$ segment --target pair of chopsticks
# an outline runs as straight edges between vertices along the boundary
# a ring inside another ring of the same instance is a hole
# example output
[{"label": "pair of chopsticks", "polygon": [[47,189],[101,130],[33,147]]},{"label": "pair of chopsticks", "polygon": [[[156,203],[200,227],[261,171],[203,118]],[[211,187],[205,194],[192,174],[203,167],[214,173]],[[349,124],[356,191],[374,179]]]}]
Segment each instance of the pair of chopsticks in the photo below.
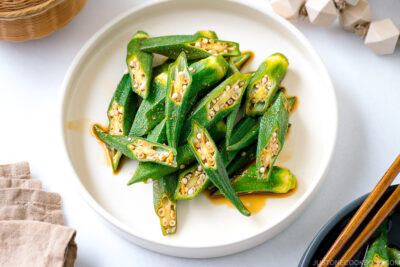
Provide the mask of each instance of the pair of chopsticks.
[{"label": "pair of chopsticks", "polygon": [[[376,204],[400,172],[400,155],[398,155],[396,159],[370,194],[357,211],[350,221],[343,230],[338,237],[319,264],[318,267],[329,266],[346,244],[371,211]],[[342,256],[335,266],[346,266],[356,254],[366,243],[395,208],[400,201],[400,185],[399,185],[367,225],[361,233]]]}]

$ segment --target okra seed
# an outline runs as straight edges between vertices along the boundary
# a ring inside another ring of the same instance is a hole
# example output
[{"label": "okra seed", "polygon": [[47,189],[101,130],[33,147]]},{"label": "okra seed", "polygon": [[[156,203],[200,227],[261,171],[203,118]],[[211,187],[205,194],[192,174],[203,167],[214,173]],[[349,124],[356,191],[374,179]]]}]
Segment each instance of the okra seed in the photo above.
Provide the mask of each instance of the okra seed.
[{"label": "okra seed", "polygon": [[174,219],[175,217],[175,213],[172,209],[170,213],[171,217],[172,218]]},{"label": "okra seed", "polygon": [[130,137],[128,137],[128,141],[131,141],[133,139]]},{"label": "okra seed", "polygon": [[230,99],[226,102],[230,105],[234,104],[233,103],[233,99]]},{"label": "okra seed", "polygon": [[182,88],[184,90],[186,90],[187,86],[188,85],[183,85]]},{"label": "okra seed", "polygon": [[187,178],[182,178],[182,183],[186,185],[188,181]]},{"label": "okra seed", "polygon": [[197,133],[196,137],[199,139],[201,139],[202,136],[201,133]]},{"label": "okra seed", "polygon": [[198,181],[197,179],[197,184],[200,185],[202,181],[199,179]]},{"label": "okra seed", "polygon": [[231,88],[228,84],[225,89],[225,90],[229,90]]},{"label": "okra seed", "polygon": [[196,42],[195,45],[196,47],[200,47],[201,46],[199,42]]},{"label": "okra seed", "polygon": [[225,48],[224,53],[228,53],[228,50],[226,49]]},{"label": "okra seed", "polygon": [[175,220],[171,220],[169,223],[169,224],[171,227],[175,226],[176,223]]},{"label": "okra seed", "polygon": [[198,166],[197,169],[198,171],[202,171],[202,170],[201,166]]},{"label": "okra seed", "polygon": [[159,208],[157,212],[160,217],[164,217],[165,213],[164,209],[163,208]]},{"label": "okra seed", "polygon": [[202,38],[202,42],[205,44],[209,43],[208,42],[208,39],[204,38],[203,40]]},{"label": "okra seed", "polygon": [[258,83],[254,86],[257,88],[259,88],[260,85]]},{"label": "okra seed", "polygon": [[209,41],[212,45],[213,43],[214,45],[215,41],[214,39],[210,39]]},{"label": "okra seed", "polygon": [[264,79],[263,77],[261,81],[264,85],[267,81],[267,80],[264,76]]},{"label": "okra seed", "polygon": [[244,82],[242,80],[239,84],[240,86],[244,86]]},{"label": "okra seed", "polygon": [[193,67],[189,67],[189,71],[193,71],[195,69]]},{"label": "okra seed", "polygon": [[123,113],[123,107],[119,107],[118,110],[120,113]]},{"label": "okra seed", "polygon": [[265,172],[265,168],[263,167],[260,168],[260,173],[264,173]]},{"label": "okra seed", "polygon": [[200,178],[204,180],[206,177],[204,173],[202,173],[201,175],[200,173]]},{"label": "okra seed", "polygon": [[210,116],[213,117],[214,117],[215,113],[214,111],[210,111]]},{"label": "okra seed", "polygon": [[188,195],[193,195],[194,193],[194,192],[193,188],[190,188],[188,192]]},{"label": "okra seed", "polygon": [[277,133],[275,132],[273,132],[272,136],[275,137],[277,136]]},{"label": "okra seed", "polygon": [[164,227],[168,226],[168,223],[165,217],[164,219],[163,217],[162,222],[162,223]]},{"label": "okra seed", "polygon": [[177,93],[173,93],[172,96],[173,99],[177,99],[178,98],[178,94]]},{"label": "okra seed", "polygon": [[209,167],[209,166],[208,162],[205,162],[204,165],[205,167]]}]

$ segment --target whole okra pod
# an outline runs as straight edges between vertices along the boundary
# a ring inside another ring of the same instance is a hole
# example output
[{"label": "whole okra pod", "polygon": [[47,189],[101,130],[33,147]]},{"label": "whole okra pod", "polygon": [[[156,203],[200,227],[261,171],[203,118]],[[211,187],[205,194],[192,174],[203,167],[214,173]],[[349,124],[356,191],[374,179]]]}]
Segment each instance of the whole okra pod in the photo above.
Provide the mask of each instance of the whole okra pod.
[{"label": "whole okra pod", "polygon": [[128,44],[127,48],[127,52],[126,61],[131,79],[133,90],[139,95],[143,98],[147,98],[149,94],[150,88],[151,77],[152,69],[152,53],[143,52],[139,48],[141,40],[148,38],[148,34],[142,31],[137,31]]},{"label": "whole okra pod", "polygon": [[236,56],[240,55],[239,44],[234,42],[214,39],[212,35],[205,36],[204,32],[198,32],[193,35],[179,35],[163,36],[146,39],[143,39],[140,44],[140,50],[150,53],[155,53],[163,55],[169,58],[175,59],[179,56],[181,52],[185,52],[188,60],[192,60],[204,58],[212,55],[217,56],[217,55],[228,56]]},{"label": "whole okra pod", "polygon": [[182,129],[182,136],[181,140],[186,140],[192,128],[193,121],[197,121],[202,126],[206,128],[210,127],[217,122],[221,120],[228,115],[239,105],[248,83],[251,77],[251,74],[246,74],[238,73],[229,77],[214,89],[198,103],[193,112],[187,120]]},{"label": "whole okra pod", "polygon": [[[186,144],[177,148],[177,167],[165,166],[149,162],[141,162],[137,168],[133,176],[127,184],[130,185],[139,182],[147,181],[148,179],[155,180],[160,179],[160,178],[184,168],[195,162],[195,157],[189,147],[189,144]],[[219,140],[225,136],[226,131],[226,127],[225,122],[221,121],[215,125],[210,131],[215,140]]]},{"label": "whole okra pod", "polygon": [[367,253],[363,266],[367,267],[382,266],[389,266],[389,257],[387,247],[387,222],[384,222],[383,224],[378,231],[379,235],[377,239],[373,242]]},{"label": "whole okra pod", "polygon": [[260,179],[268,179],[271,173],[274,164],[283,146],[288,129],[289,119],[288,103],[283,93],[280,93],[275,102],[262,117],[260,127],[258,138],[257,157],[257,168]]},{"label": "whole okra pod", "polygon": [[189,146],[202,168],[209,178],[226,197],[242,214],[246,216],[250,216],[251,214],[236,195],[230,184],[228,175],[225,168],[221,157],[214,142],[211,137],[207,130],[201,126],[197,122],[193,122],[193,127],[191,133],[188,138]]},{"label": "whole okra pod", "polygon": [[[234,190],[238,195],[242,194],[257,193],[286,193],[295,188],[297,183],[296,178],[288,169],[283,168],[275,166],[273,167],[270,178],[269,180],[262,180],[257,178],[257,169],[255,165],[251,165],[241,173],[237,175],[232,179],[231,184]],[[216,196],[222,195],[221,191],[218,190],[211,195]]]},{"label": "whole okra pod", "polygon": [[249,84],[247,89],[246,102],[245,108],[247,116],[261,115],[267,110],[275,94],[279,88],[279,85],[283,79],[286,73],[289,64],[287,58],[283,54],[277,53],[270,56],[262,63],[254,74]]},{"label": "whole okra pod", "polygon": [[156,213],[160,220],[160,223],[163,235],[167,235],[176,233],[177,225],[177,202],[173,196],[176,187],[177,179],[177,174],[171,174],[153,182],[153,201],[154,209]]},{"label": "whole okra pod", "polygon": [[[130,78],[128,74],[125,74],[120,81],[116,90],[110,102],[107,112],[109,123],[109,133],[113,135],[128,135],[134,117],[137,109],[138,98],[136,94],[134,94],[132,90]],[[117,171],[122,154],[121,152],[113,148],[108,146],[108,150],[109,150],[112,168],[115,173]]]},{"label": "whole okra pod", "polygon": [[174,63],[170,64],[168,73],[166,105],[167,137],[168,143],[172,148],[177,148],[181,130],[187,113],[189,109],[189,105],[192,94],[192,74],[189,70],[187,64],[186,56],[183,51]]},{"label": "whole okra pod", "polygon": [[238,156],[228,165],[227,170],[229,177],[232,177],[233,174],[239,170],[243,168],[252,162],[256,159],[257,146],[258,145],[254,144],[250,146],[249,146],[238,152]]},{"label": "whole okra pod", "polygon": [[176,150],[168,146],[160,144],[155,142],[151,142],[143,138],[139,137],[130,137],[126,136],[110,135],[104,132],[101,128],[94,124],[94,131],[100,139],[108,145],[122,152],[126,156],[131,159],[135,159],[142,162],[150,162],[173,167],[177,167],[177,162],[176,157],[177,153]]}]

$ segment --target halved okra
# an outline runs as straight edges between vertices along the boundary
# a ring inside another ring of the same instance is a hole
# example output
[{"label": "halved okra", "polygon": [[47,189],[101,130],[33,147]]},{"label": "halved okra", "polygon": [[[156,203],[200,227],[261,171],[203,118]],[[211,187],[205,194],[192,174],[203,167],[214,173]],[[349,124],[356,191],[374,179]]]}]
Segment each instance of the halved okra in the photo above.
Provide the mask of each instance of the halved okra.
[{"label": "halved okra", "polygon": [[192,129],[193,121],[197,121],[202,126],[206,128],[210,127],[215,123],[221,120],[228,115],[239,105],[247,85],[251,78],[251,74],[246,74],[238,73],[229,77],[214,89],[198,103],[193,112],[187,120],[182,129],[182,136],[181,140],[186,140]]},{"label": "halved okra", "polygon": [[167,235],[176,233],[177,225],[177,202],[174,198],[174,192],[176,187],[177,181],[177,173],[171,174],[153,182],[153,203],[155,211],[160,220],[160,223],[163,235]]},{"label": "halved okra", "polygon": [[155,53],[163,55],[169,58],[175,59],[179,56],[181,52],[185,52],[188,60],[192,60],[204,58],[213,55],[232,56],[236,56],[240,55],[239,44],[234,42],[214,39],[215,36],[210,35],[206,36],[203,32],[198,32],[193,35],[179,35],[163,36],[146,39],[143,39],[140,44],[140,50],[150,53]]},{"label": "halved okra", "polygon": [[[199,194],[207,188],[208,188],[211,182],[209,178],[203,169],[200,164],[195,164],[195,165],[183,171],[179,174],[178,184],[175,193],[175,199],[180,200],[190,200],[195,198]],[[234,151],[230,157],[227,154],[225,143],[224,143],[219,151],[220,151],[221,157],[224,167],[228,166],[228,165],[235,157],[237,153]]]},{"label": "halved okra", "polygon": [[387,222],[384,222],[383,224],[378,231],[378,235],[377,239],[373,242],[371,246],[368,250],[367,254],[365,258],[363,266],[367,267],[371,267],[380,266],[389,267],[389,257],[387,247]]},{"label": "halved okra", "polygon": [[247,116],[261,115],[267,110],[273,98],[279,87],[279,85],[283,79],[286,73],[289,64],[287,58],[283,54],[277,53],[270,56],[259,66],[257,70],[254,74],[249,84],[247,89],[246,102],[245,108]]},{"label": "halved okra", "polygon": [[152,79],[151,85],[150,92],[149,96],[145,99],[143,99],[140,105],[130,131],[129,134],[131,136],[143,136],[150,132],[159,122],[165,119],[165,101],[167,82],[168,72],[168,68],[169,64],[164,64],[153,71],[160,73]]},{"label": "halved okra", "polygon": [[396,266],[400,267],[400,250],[399,250],[395,248],[388,247],[388,255],[391,263],[392,261]]},{"label": "halved okra", "polygon": [[99,138],[108,145],[122,152],[126,156],[131,159],[135,159],[142,162],[151,162],[172,167],[176,167],[177,163],[176,159],[177,151],[171,147],[154,142],[152,142],[140,137],[134,137],[111,135],[104,132],[101,128],[94,124],[94,131]]},{"label": "halved okra", "polygon": [[233,63],[236,68],[240,71],[244,66],[246,64],[251,61],[254,56],[254,53],[251,51],[244,51],[246,52],[241,52],[241,54],[240,56],[232,57],[230,58],[230,62]]},{"label": "halved okra", "polygon": [[128,67],[129,72],[131,79],[133,91],[143,98],[147,98],[149,94],[150,88],[151,77],[152,69],[152,53],[143,52],[139,48],[141,40],[148,38],[148,34],[142,31],[137,31],[132,38],[128,44],[127,49],[126,63]]},{"label": "halved okra", "polygon": [[[111,100],[107,113],[108,118],[109,122],[109,133],[113,135],[128,135],[134,116],[135,116],[138,99],[137,95],[133,93],[130,78],[128,74],[125,74],[120,81],[116,90]],[[109,150],[112,168],[115,173],[117,171],[122,154],[121,152],[113,148],[108,146],[108,150]]]},{"label": "halved okra", "polygon": [[216,186],[237,209],[241,213],[246,216],[250,216],[251,212],[247,209],[236,195],[230,184],[228,175],[227,173],[221,157],[214,142],[206,129],[196,122],[194,122],[192,130],[188,138],[189,147],[192,151],[202,168],[209,178]]},{"label": "halved okra", "polygon": [[[241,195],[241,194],[260,193],[286,193],[295,188],[297,182],[296,178],[288,169],[275,166],[273,167],[270,178],[269,180],[262,180],[257,178],[257,169],[255,165],[251,165],[241,173],[237,175],[232,179],[231,184],[236,194]],[[218,190],[211,195],[218,196],[222,195],[222,191]]]},{"label": "halved okra", "polygon": [[[190,165],[195,162],[195,157],[189,147],[189,144],[186,144],[177,148],[177,157],[176,159],[177,163],[177,167],[164,166],[149,162],[141,162],[137,168],[134,174],[128,183],[130,185],[139,182],[143,182],[149,180],[156,180],[169,174],[173,173]],[[226,130],[226,125],[222,120],[209,130],[211,134],[215,140],[220,140],[225,136]]]},{"label": "halved okra", "polygon": [[187,113],[189,109],[190,98],[192,97],[192,74],[188,68],[186,56],[183,51],[174,63],[170,64],[168,73],[166,105],[167,135],[168,145],[174,148],[177,148],[181,130]]},{"label": "halved okra", "polygon": [[268,179],[271,173],[274,164],[283,146],[287,132],[289,123],[289,117],[288,104],[283,92],[281,92],[274,103],[262,117],[261,120],[258,138],[257,157],[257,166],[258,174],[260,179]]}]

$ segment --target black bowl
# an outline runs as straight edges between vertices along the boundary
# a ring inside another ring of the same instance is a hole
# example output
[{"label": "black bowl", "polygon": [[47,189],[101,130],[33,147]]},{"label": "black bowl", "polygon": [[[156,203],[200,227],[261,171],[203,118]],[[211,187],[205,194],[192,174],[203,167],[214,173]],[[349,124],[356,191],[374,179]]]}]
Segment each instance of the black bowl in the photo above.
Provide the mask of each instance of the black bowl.
[{"label": "black bowl", "polygon": [[[360,206],[368,196],[368,193],[347,205],[332,218],[329,221],[319,232],[313,240],[303,255],[298,266],[299,267],[310,267],[317,266],[320,261],[326,253]],[[389,218],[389,225],[388,242],[389,246],[393,246],[399,248],[400,244],[400,206],[398,206]],[[393,185],[388,189],[362,225],[357,231],[353,237],[344,248],[342,252],[346,251],[348,247],[354,240],[387,199],[398,185]],[[354,258],[352,262],[347,266],[354,267],[361,267],[366,252],[369,245],[368,243]],[[342,254],[337,257],[338,260],[341,257]]]}]

